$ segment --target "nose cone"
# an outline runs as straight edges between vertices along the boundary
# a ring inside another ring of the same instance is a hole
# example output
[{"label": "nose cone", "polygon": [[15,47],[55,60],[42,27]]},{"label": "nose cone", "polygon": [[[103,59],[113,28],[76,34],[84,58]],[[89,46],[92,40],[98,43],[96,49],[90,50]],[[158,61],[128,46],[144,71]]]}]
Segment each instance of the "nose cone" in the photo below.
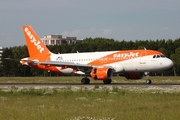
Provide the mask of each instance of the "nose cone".
[{"label": "nose cone", "polygon": [[173,65],[173,61],[167,58],[164,63],[164,64],[166,68],[167,69],[172,67]]}]

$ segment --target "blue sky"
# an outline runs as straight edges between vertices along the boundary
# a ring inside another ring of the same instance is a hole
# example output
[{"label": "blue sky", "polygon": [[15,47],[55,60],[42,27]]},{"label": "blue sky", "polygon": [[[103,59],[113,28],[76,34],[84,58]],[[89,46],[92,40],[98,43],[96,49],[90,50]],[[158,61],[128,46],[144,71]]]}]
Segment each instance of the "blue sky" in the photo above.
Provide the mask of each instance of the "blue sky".
[{"label": "blue sky", "polygon": [[44,35],[55,34],[60,34],[64,36],[70,36],[77,37],[77,39],[83,39],[87,37],[91,37],[93,38],[97,37],[112,38],[116,40],[140,40],[173,39],[180,38],[180,0],[110,0],[45,0],[28,0],[30,1],[22,0],[0,0],[0,46],[5,47],[11,47],[16,46],[25,45],[24,34],[23,36],[22,27],[24,25],[31,25],[36,32],[40,37],[44,37]]}]

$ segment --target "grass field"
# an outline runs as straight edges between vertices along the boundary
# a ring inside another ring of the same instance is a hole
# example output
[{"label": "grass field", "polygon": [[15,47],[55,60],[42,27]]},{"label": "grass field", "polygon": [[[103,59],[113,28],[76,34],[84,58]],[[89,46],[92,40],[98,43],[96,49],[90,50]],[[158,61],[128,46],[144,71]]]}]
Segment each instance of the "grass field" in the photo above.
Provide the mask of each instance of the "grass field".
[{"label": "grass field", "polygon": [[[94,85],[93,89],[81,88],[75,91],[74,91],[72,87],[60,88],[43,88],[39,89],[31,88],[24,88],[19,90],[17,87],[11,87],[8,91],[4,91],[1,87],[0,90],[0,120],[179,120],[180,116],[180,92],[179,88],[175,88],[170,91],[162,90],[164,91],[153,89],[152,91],[145,88],[140,90],[121,88],[116,87],[115,84],[111,89],[107,89],[109,88],[99,85]],[[8,78],[2,77],[4,78],[0,78],[0,82],[20,82],[35,83],[41,82],[74,83],[79,83],[81,78],[81,77],[29,77],[25,78],[15,77]],[[151,77],[154,83],[166,83],[179,84],[180,77]],[[115,77],[113,82],[117,83],[137,83],[135,82],[144,83],[145,79],[138,81],[128,81],[123,78]],[[92,80],[92,83],[101,82],[102,81],[96,81]]]}]

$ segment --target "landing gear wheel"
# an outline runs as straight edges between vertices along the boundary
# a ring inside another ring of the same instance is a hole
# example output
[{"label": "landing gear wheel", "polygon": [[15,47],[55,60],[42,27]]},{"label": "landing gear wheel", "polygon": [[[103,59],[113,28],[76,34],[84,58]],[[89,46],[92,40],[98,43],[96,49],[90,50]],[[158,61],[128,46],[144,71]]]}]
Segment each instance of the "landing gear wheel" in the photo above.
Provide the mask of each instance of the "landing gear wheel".
[{"label": "landing gear wheel", "polygon": [[146,84],[151,84],[151,80],[149,79],[147,79],[146,82]]},{"label": "landing gear wheel", "polygon": [[103,80],[104,84],[111,84],[112,80],[110,79],[106,80]]},{"label": "landing gear wheel", "polygon": [[90,82],[89,78],[82,78],[81,81],[82,84],[89,84]]}]

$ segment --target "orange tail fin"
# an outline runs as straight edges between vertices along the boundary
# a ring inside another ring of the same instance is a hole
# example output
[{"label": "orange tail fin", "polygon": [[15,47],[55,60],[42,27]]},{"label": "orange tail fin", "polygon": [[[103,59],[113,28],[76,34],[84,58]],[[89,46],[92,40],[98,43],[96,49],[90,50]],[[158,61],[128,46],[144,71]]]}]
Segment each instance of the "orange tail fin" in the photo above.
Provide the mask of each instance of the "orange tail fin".
[{"label": "orange tail fin", "polygon": [[50,52],[47,47],[43,44],[41,40],[32,28],[31,26],[24,26],[22,27],[23,29],[24,34],[26,41],[26,45],[27,43],[28,50],[30,57],[36,56],[37,55],[50,53]]}]

